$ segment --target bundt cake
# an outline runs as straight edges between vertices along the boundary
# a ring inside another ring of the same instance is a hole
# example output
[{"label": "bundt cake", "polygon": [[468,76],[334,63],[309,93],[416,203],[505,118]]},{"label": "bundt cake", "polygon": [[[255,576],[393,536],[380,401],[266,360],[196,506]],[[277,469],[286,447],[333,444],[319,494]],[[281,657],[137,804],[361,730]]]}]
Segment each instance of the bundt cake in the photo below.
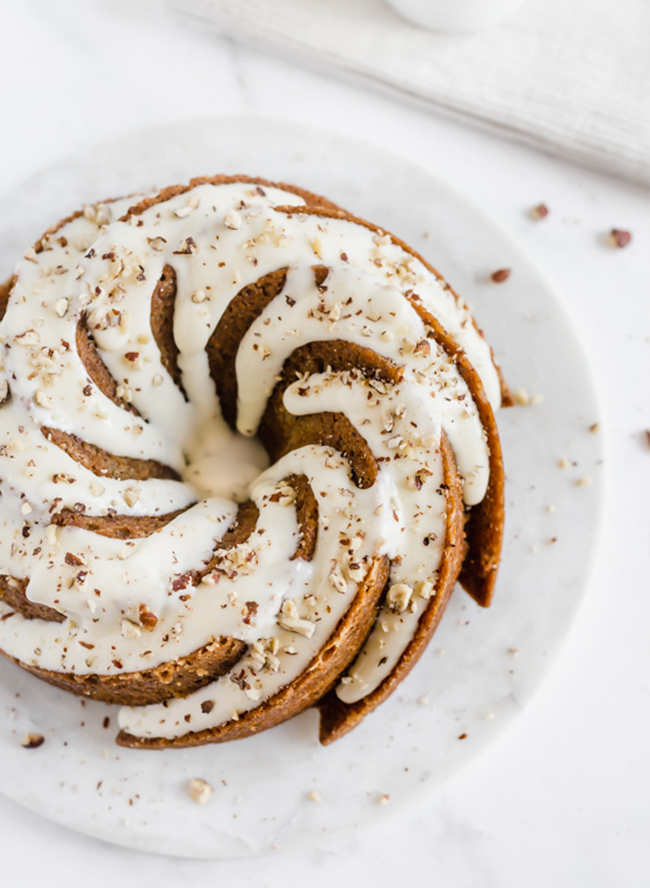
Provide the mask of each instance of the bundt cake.
[{"label": "bundt cake", "polygon": [[431,266],[398,238],[297,187],[241,176],[218,176],[140,196],[91,205],[58,223],[24,254],[11,280],[0,289],[0,652],[52,685],[98,700],[121,704],[118,743],[135,747],[180,747],[240,738],[271,727],[316,704],[320,709],[323,744],[345,734],[392,692],[424,651],[458,579],[481,606],[490,604],[499,561],[504,519],[503,466],[493,411],[510,399],[490,349],[462,301]]}]

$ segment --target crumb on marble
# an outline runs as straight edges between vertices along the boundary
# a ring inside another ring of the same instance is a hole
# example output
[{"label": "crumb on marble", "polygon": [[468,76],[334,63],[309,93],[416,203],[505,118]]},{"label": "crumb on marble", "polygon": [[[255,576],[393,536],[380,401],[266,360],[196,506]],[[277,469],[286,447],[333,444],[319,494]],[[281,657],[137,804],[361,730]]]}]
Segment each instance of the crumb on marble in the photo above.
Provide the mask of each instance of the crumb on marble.
[{"label": "crumb on marble", "polygon": [[531,217],[534,221],[539,221],[545,218],[549,215],[549,209],[544,203],[540,203],[530,209],[529,213]]},{"label": "crumb on marble", "polygon": [[632,237],[630,231],[613,228],[610,232],[609,236],[610,242],[612,246],[619,249],[627,247],[631,243]]},{"label": "crumb on marble", "polygon": [[194,778],[190,780],[189,791],[190,795],[195,802],[202,805],[207,803],[213,792],[212,786],[206,781],[200,778]]},{"label": "crumb on marble", "polygon": [[543,401],[543,396],[540,394],[531,395],[526,388],[522,387],[513,392],[513,399],[518,406],[536,406]]}]

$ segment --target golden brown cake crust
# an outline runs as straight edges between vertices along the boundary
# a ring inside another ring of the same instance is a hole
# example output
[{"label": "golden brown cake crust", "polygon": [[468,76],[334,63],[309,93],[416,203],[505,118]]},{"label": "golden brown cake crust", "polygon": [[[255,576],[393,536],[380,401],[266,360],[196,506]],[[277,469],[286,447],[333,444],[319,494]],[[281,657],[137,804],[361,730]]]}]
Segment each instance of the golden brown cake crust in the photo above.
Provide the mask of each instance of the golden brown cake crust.
[{"label": "golden brown cake crust", "polygon": [[343,703],[332,689],[318,704],[320,715],[320,725],[319,740],[324,745],[328,745],[346,734],[389,697],[414,666],[424,652],[442,617],[458,577],[466,550],[464,535],[464,520],[461,484],[450,445],[443,432],[441,443],[444,471],[444,483],[449,487],[446,492],[447,506],[446,543],[433,596],[419,621],[415,634],[392,671],[376,689],[357,702],[351,704]]},{"label": "golden brown cake crust", "polygon": [[[213,640],[203,647],[189,655],[147,670],[113,675],[79,675],[51,671],[23,663],[0,650],[1,654],[37,677],[52,685],[75,694],[108,703],[135,706],[162,702],[177,697],[184,697],[208,684],[220,675],[229,671],[240,659],[247,647],[243,642],[230,638],[220,638]],[[89,654],[93,651],[90,645]]]},{"label": "golden brown cake crust", "polygon": [[[7,605],[27,619],[40,619],[48,621],[59,622],[65,621],[66,617],[54,609],[45,605],[32,602],[26,597],[27,580],[19,579],[5,575],[0,575],[0,600],[4,601]],[[9,618],[5,615],[4,619]]]},{"label": "golden brown cake crust", "polygon": [[182,748],[243,738],[268,729],[298,714],[314,704],[326,693],[338,677],[348,666],[373,625],[389,573],[389,559],[377,555],[351,606],[341,620],[332,635],[303,673],[258,707],[243,714],[236,720],[232,720],[216,727],[172,739],[135,737],[123,731],[118,736],[117,741],[119,745],[135,748]]}]

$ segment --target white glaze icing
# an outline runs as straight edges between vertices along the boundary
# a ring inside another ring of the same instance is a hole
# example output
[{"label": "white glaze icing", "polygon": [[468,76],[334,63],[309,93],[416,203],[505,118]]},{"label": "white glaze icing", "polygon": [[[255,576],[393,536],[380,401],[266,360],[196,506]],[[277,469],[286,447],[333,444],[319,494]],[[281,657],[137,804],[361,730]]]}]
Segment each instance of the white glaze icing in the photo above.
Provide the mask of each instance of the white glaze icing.
[{"label": "white glaze icing", "polygon": [[[477,332],[467,309],[425,266],[384,235],[349,221],[274,210],[275,206],[302,204],[294,193],[237,183],[198,186],[120,222],[134,199],[96,206],[67,224],[18,264],[10,306],[1,328],[4,346],[2,376],[11,390],[0,429],[0,574],[29,581],[27,597],[67,615],[63,624],[23,619],[0,600],[0,648],[25,663],[60,672],[115,674],[149,668],[189,654],[218,636],[231,635],[249,644],[248,652],[230,673],[182,700],[122,710],[119,725],[134,735],[170,737],[215,726],[259,704],[301,673],[330,635],[352,601],[374,555],[386,554],[392,559],[391,584],[411,590],[403,607],[384,605],[374,631],[336,692],[349,703],[366,695],[388,675],[412,637],[436,575],[445,542],[445,504],[439,443],[444,428],[463,479],[466,504],[480,503],[489,479],[487,441],[467,385],[403,295],[410,289],[466,350],[494,407],[500,403],[499,381],[487,344]],[[349,464],[330,448],[312,445],[289,454],[272,467],[254,434],[284,361],[300,344],[340,338],[371,349],[404,368],[403,380],[393,385],[350,373],[322,373],[298,380],[285,391],[284,406],[293,414],[343,412],[382,461],[375,485],[362,491],[352,482]],[[279,268],[288,268],[283,291],[269,303],[244,336],[237,355],[238,435],[224,423],[204,348],[224,312],[240,288]],[[115,454],[158,461],[175,469],[183,480],[122,481],[94,475],[40,433],[42,425],[62,430]],[[160,515],[180,509],[186,510],[152,536],[126,543],[77,528],[50,525],[52,511],[83,508],[86,514]],[[150,328],[150,297],[165,265],[173,265],[177,280],[174,331],[186,400],[167,372]],[[188,571],[202,567],[248,495],[260,509],[257,529],[247,542],[228,552],[222,572],[193,588],[183,580]],[[291,560],[300,536],[294,505],[282,482],[291,473],[307,475],[319,505],[319,531],[313,560]],[[75,348],[75,329],[84,314],[104,362],[140,415],[135,416],[107,398],[90,380]],[[139,623],[140,604],[159,617],[154,630],[146,631]],[[330,268],[324,287],[316,287],[313,265]]]}]

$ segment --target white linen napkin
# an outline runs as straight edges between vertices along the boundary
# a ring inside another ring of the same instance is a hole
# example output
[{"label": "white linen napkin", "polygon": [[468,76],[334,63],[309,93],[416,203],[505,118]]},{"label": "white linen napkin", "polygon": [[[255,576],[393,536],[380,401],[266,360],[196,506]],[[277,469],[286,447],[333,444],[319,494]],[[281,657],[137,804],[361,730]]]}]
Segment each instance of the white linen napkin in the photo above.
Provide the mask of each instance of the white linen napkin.
[{"label": "white linen napkin", "polygon": [[431,107],[464,114],[477,121],[497,126],[503,132],[543,149],[636,182],[650,179],[650,142],[647,99],[650,82],[650,4],[643,0],[529,0],[514,16],[494,28],[471,36],[443,36],[417,27],[401,19],[383,0],[168,0],[172,8],[235,37],[329,69],[337,69],[427,102]]}]

